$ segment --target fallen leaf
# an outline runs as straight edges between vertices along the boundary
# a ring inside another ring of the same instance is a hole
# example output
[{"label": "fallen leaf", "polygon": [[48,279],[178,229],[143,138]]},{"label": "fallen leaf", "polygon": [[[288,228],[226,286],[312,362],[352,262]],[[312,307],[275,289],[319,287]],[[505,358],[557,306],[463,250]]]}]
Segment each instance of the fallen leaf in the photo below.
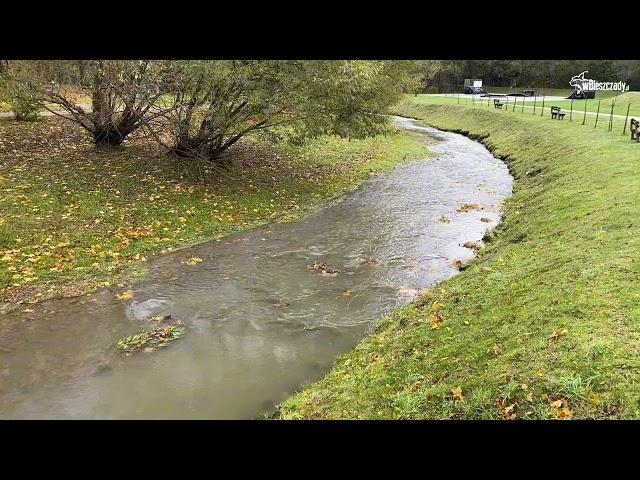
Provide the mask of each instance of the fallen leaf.
[{"label": "fallen leaf", "polygon": [[460,402],[464,401],[464,396],[462,395],[462,391],[461,387],[457,387],[452,389],[451,390],[455,400]]},{"label": "fallen leaf", "polygon": [[568,407],[563,408],[556,411],[556,417],[562,419],[569,419],[573,418],[574,413],[575,412]]},{"label": "fallen leaf", "polygon": [[465,248],[471,249],[472,250],[477,251],[481,249],[481,245],[477,242],[469,241],[461,245]]},{"label": "fallen leaf", "polygon": [[444,318],[440,313],[436,313],[432,321],[432,327],[431,325],[432,330],[438,330],[441,328],[443,321],[444,323]]},{"label": "fallen leaf", "polygon": [[201,258],[197,257],[192,257],[184,263],[186,263],[188,265],[192,266],[202,262],[203,261]]},{"label": "fallen leaf", "polygon": [[127,291],[120,293],[122,294],[117,294],[117,298],[122,301],[124,301],[129,300],[133,298],[133,291],[131,290],[127,290]]},{"label": "fallen leaf", "polygon": [[472,211],[481,209],[482,208],[478,205],[474,203],[466,203],[462,205],[457,209],[457,212],[463,213],[467,213]]},{"label": "fallen leaf", "polygon": [[559,329],[553,332],[553,334],[548,338],[551,340],[557,340],[559,337],[564,336],[568,333],[568,331],[565,327],[564,329]]}]

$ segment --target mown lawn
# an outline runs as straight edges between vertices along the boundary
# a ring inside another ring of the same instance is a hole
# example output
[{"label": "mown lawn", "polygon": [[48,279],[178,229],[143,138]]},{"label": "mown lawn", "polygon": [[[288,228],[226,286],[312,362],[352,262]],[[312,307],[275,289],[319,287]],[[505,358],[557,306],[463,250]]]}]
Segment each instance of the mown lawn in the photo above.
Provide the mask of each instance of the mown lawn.
[{"label": "mown lawn", "polygon": [[298,217],[305,208],[352,189],[362,183],[368,175],[388,169],[402,162],[424,156],[428,153],[418,137],[399,132],[364,140],[344,140],[333,137],[317,139],[301,147],[277,146],[263,139],[254,138],[233,151],[228,166],[221,168],[208,164],[179,161],[134,139],[123,150],[96,150],[83,131],[58,119],[48,118],[32,123],[0,120],[0,310],[11,308],[18,302],[34,301],[53,296],[70,296],[144,275],[144,262],[153,255],[206,240],[269,221],[287,221]]},{"label": "mown lawn", "polygon": [[353,351],[340,357],[331,373],[281,404],[281,418],[462,418],[485,419],[640,418],[640,146],[618,131],[571,122],[486,108],[417,104],[409,101],[396,108],[398,114],[419,118],[438,128],[467,132],[476,138],[483,138],[496,155],[505,158],[515,178],[513,197],[506,202],[503,222],[488,238],[478,257],[465,271],[422,295],[413,303],[381,321],[377,329]]},{"label": "mown lawn", "polygon": [[[604,94],[614,92],[598,92],[597,98],[584,100],[550,100],[545,97],[544,104],[545,114],[550,116],[550,106],[557,106],[566,111],[568,120],[572,108],[574,120],[582,121],[585,108],[587,112],[596,113],[600,102],[600,117],[599,122],[607,121],[613,103],[613,114],[625,116],[629,108],[629,117],[640,117],[640,92],[628,92],[614,96]],[[481,106],[493,108],[494,98],[478,97],[474,100],[466,96],[453,94],[449,96],[420,95],[412,97],[412,103],[435,105],[435,104],[444,105]],[[528,98],[524,103],[524,113],[534,114],[534,101]],[[537,97],[535,110],[539,115],[543,104],[543,97]],[[522,97],[515,100],[515,112],[522,112]],[[513,111],[514,98],[509,99],[501,99],[501,102],[509,104],[509,109]],[[593,117],[589,115],[586,120],[594,123]]]}]

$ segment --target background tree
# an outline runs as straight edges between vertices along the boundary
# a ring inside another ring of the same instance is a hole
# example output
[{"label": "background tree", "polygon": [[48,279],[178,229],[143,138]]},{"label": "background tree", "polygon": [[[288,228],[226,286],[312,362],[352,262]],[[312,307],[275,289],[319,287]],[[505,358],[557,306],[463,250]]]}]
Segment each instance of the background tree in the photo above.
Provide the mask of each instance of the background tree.
[{"label": "background tree", "polygon": [[[482,78],[486,85],[500,87],[523,88],[570,88],[568,82],[571,77],[585,70],[589,70],[589,77],[602,81],[626,81],[634,91],[640,89],[640,61],[602,60],[439,60],[440,71],[433,77],[425,75],[423,79],[421,90],[437,93],[452,92],[460,89],[463,84],[465,78]],[[434,61],[423,61],[423,69],[428,71],[432,66]]]},{"label": "background tree", "polygon": [[17,120],[28,121],[32,121],[37,119],[42,108],[36,93],[21,79],[28,76],[31,71],[31,65],[26,63],[16,62],[12,62],[10,69],[8,61],[5,61],[5,68],[0,71],[0,100],[7,102],[14,113]]}]

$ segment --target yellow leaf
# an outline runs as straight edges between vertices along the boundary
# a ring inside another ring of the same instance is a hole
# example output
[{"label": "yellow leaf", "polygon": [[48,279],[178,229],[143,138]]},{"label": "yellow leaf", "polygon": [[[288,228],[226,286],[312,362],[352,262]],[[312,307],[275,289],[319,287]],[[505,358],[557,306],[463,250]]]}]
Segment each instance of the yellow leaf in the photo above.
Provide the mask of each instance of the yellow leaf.
[{"label": "yellow leaf", "polygon": [[555,340],[562,336],[566,335],[568,332],[569,331],[565,328],[563,329],[559,329],[553,332],[551,336],[550,337],[551,340]]},{"label": "yellow leaf", "polygon": [[573,409],[572,411],[569,407],[565,407],[556,411],[556,417],[562,419],[568,419],[573,418],[574,413]]},{"label": "yellow leaf", "polygon": [[192,266],[202,262],[202,259],[198,257],[193,257],[191,258],[185,262],[187,265],[191,265]]},{"label": "yellow leaf", "polygon": [[133,298],[133,292],[132,290],[128,290],[120,294],[117,294],[117,298],[122,301],[129,300]]},{"label": "yellow leaf", "polygon": [[462,391],[461,387],[456,387],[451,390],[455,400],[460,401],[464,401],[464,396],[462,395]]}]

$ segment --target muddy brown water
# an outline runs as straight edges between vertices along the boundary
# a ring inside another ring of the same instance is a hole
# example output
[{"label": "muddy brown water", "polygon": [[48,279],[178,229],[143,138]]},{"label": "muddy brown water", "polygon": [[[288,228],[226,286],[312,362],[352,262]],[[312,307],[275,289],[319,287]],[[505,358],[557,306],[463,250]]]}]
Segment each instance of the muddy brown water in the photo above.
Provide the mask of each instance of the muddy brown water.
[{"label": "muddy brown water", "polygon": [[[478,143],[459,135],[420,126],[417,122],[397,117],[395,121],[402,127],[430,137],[435,156],[399,168],[366,182],[361,188],[296,223],[270,225],[162,256],[148,262],[149,279],[133,287],[134,298],[124,303],[116,298],[116,291],[106,289],[89,296],[49,301],[32,306],[33,312],[0,317],[0,418],[156,419],[249,418],[274,411],[274,406],[306,383],[322,377],[338,355],[353,348],[384,315],[409,302],[416,293],[458,273],[451,262],[471,259],[474,253],[461,245],[468,241],[477,241],[500,220],[500,203],[511,194],[512,182],[506,166]],[[164,349],[125,356],[113,347],[115,340],[156,324],[149,318],[169,314],[185,323],[187,334]],[[325,274],[308,268],[316,262],[327,264],[341,273]],[[465,203],[477,203],[483,210],[456,212]],[[193,266],[183,263],[195,255],[204,261]]]}]

